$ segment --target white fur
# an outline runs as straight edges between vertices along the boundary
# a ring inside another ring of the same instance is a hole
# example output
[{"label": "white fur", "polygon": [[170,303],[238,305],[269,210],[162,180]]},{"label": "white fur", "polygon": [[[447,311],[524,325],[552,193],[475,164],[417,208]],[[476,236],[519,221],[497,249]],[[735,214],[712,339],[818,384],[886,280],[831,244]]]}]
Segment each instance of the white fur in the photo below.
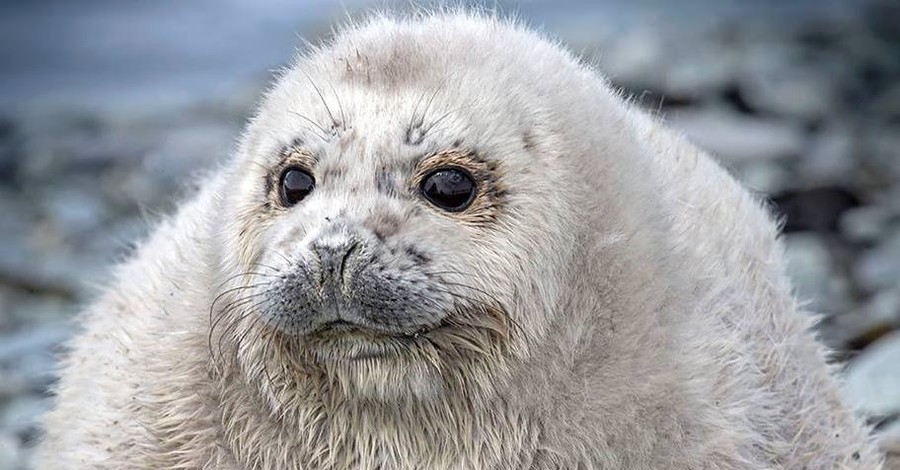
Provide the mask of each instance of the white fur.
[{"label": "white fur", "polygon": [[[809,332],[811,317],[799,309],[786,276],[776,225],[763,207],[710,158],[620,97],[605,81],[558,46],[516,24],[462,12],[400,19],[378,17],[345,30],[329,45],[297,59],[267,95],[233,159],[143,245],[134,258],[119,268],[116,281],[83,316],[84,330],[72,343],[41,447],[40,468],[150,468],[265,469],[337,468],[878,469],[882,462],[865,429],[841,401],[822,349]],[[517,329],[505,333],[507,344],[456,362],[439,356],[350,367],[326,355],[312,372],[287,350],[265,347],[272,339],[257,325],[231,317],[237,330],[255,333],[246,342],[209,324],[226,310],[211,306],[223,287],[265,280],[248,272],[264,264],[280,271],[307,255],[309,243],[328,230],[328,220],[342,213],[349,226],[396,227],[388,239],[430,247],[435,263],[455,270],[477,300],[499,302]],[[454,146],[454,142],[498,164],[503,202],[486,222],[440,213],[414,195],[388,196],[376,190],[375,171]],[[279,149],[300,137],[320,155],[315,193],[290,211],[262,212],[265,175]],[[424,122],[405,143],[410,121],[421,114]]]}]

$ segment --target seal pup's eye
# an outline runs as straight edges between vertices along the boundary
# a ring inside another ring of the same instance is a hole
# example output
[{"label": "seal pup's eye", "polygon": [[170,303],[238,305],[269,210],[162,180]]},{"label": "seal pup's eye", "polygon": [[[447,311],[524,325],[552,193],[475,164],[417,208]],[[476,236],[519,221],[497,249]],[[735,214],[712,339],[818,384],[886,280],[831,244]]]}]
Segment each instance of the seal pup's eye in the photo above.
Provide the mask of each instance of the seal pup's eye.
[{"label": "seal pup's eye", "polygon": [[458,168],[442,168],[429,173],[422,181],[420,188],[423,195],[430,203],[448,212],[458,212],[467,208],[473,200],[476,194],[476,184],[468,172]]},{"label": "seal pup's eye", "polygon": [[285,206],[291,206],[299,202],[311,193],[315,185],[315,180],[308,172],[298,168],[288,168],[283,172],[280,182],[280,194],[282,202]]}]

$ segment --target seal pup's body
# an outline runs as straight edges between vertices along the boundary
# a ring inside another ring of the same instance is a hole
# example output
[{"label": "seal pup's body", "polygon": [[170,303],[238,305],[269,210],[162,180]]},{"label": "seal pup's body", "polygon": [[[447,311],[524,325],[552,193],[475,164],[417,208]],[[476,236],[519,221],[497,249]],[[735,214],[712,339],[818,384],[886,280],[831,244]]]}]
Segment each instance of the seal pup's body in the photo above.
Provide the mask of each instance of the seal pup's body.
[{"label": "seal pup's body", "polygon": [[[761,205],[708,157],[630,105],[566,52],[516,25],[460,13],[404,20],[378,18],[343,33],[330,45],[298,60],[269,92],[233,159],[118,269],[117,280],[84,315],[85,331],[71,344],[40,455],[41,468],[189,469],[432,468],[785,469],[880,468],[880,459],[863,427],[841,401],[820,347],[809,332],[810,318],[799,310],[784,271],[775,225]],[[461,209],[448,210],[426,197],[426,181],[447,168],[470,179],[476,188]],[[307,174],[316,188],[293,199],[289,171]]]}]

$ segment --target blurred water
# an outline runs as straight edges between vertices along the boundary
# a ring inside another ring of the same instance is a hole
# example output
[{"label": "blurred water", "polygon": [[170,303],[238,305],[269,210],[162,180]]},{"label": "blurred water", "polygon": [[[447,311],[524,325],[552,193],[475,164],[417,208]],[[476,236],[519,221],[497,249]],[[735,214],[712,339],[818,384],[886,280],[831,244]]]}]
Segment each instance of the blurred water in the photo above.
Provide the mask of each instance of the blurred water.
[{"label": "blurred water", "polygon": [[[250,82],[256,86],[274,69],[285,63],[300,42],[299,36],[316,37],[327,32],[330,21],[369,8],[408,9],[411,2],[381,2],[310,0],[191,0],[122,1],[106,0],[7,0],[0,3],[0,109],[16,111],[63,107],[102,109],[133,106],[153,107],[214,99]],[[702,28],[724,19],[751,18],[757,21],[786,21],[799,16],[849,15],[866,0],[696,0],[672,2],[662,0],[610,1],[556,1],[534,0],[520,3],[502,2],[471,2],[508,13],[513,12],[564,37],[593,34],[600,30],[656,22],[662,26],[678,22],[682,28]]]}]

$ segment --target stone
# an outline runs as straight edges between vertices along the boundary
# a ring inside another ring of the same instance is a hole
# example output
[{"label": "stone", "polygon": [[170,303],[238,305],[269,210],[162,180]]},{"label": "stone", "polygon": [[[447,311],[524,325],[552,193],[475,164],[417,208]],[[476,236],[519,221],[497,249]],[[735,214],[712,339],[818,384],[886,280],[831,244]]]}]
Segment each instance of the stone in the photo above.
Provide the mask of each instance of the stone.
[{"label": "stone", "polygon": [[882,94],[879,98],[875,100],[873,108],[874,112],[882,115],[886,121],[892,121],[896,122],[900,121],[900,84],[895,83]]},{"label": "stone", "polygon": [[876,294],[865,304],[864,309],[868,318],[875,319],[890,324],[900,326],[900,282],[895,288],[882,290]]},{"label": "stone", "polygon": [[876,246],[862,253],[853,268],[855,278],[859,284],[870,292],[874,292],[880,289],[900,285],[900,228],[895,228],[890,232],[884,235]]},{"label": "stone", "polygon": [[900,464],[900,419],[897,419],[878,432],[878,440],[882,449],[891,454],[891,456],[894,460],[888,460],[889,465],[885,467],[886,469],[898,468],[897,465]]},{"label": "stone", "polygon": [[72,334],[71,326],[65,323],[58,323],[3,334],[0,338],[0,363],[14,363],[26,355],[46,352],[58,345]]},{"label": "stone", "polygon": [[807,150],[803,152],[798,162],[799,175],[804,182],[821,185],[846,184],[849,176],[853,174],[856,165],[854,161],[854,150],[855,140],[850,129],[836,125],[830,125],[816,133],[811,141]]},{"label": "stone", "polygon": [[873,165],[880,179],[879,183],[892,183],[900,179],[900,126],[895,126],[891,127],[885,126],[881,128],[873,130],[869,132],[866,140],[868,151],[862,155]]},{"label": "stone", "polygon": [[831,313],[843,311],[848,307],[848,282],[836,271],[835,262],[824,239],[817,234],[809,232],[788,234],[784,238],[787,262],[787,271],[794,284],[798,296],[801,300],[810,302],[809,308],[818,313]]},{"label": "stone", "polygon": [[781,192],[789,187],[791,180],[791,176],[787,169],[780,165],[776,165],[769,161],[765,160],[754,160],[738,168],[739,179],[749,188],[755,191],[768,194],[776,194]]},{"label": "stone", "polygon": [[18,470],[22,468],[23,453],[19,443],[19,439],[5,432],[0,432],[0,470]]},{"label": "stone", "polygon": [[889,416],[900,412],[900,353],[900,332],[895,332],[873,344],[852,361],[845,374],[843,393],[849,403],[866,416],[879,417]]},{"label": "stone", "polygon": [[46,195],[43,208],[47,217],[63,238],[76,238],[102,225],[110,210],[94,186],[82,185],[77,187],[71,186],[60,188],[54,188],[52,193]]},{"label": "stone", "polygon": [[864,206],[862,207],[852,208],[846,211],[841,215],[839,223],[841,234],[850,241],[859,242],[870,242],[877,241],[878,237],[886,231],[891,217],[891,213],[887,208],[879,206]]},{"label": "stone", "polygon": [[664,73],[668,59],[667,49],[663,36],[649,28],[631,28],[626,30],[611,44],[607,44],[598,60],[603,71],[616,83],[625,84],[632,88],[640,88],[661,89],[665,82]]},{"label": "stone", "polygon": [[900,180],[893,186],[874,195],[875,203],[879,206],[885,208],[889,211],[891,215],[899,219],[900,219]]},{"label": "stone", "polygon": [[700,43],[695,49],[671,60],[660,90],[667,95],[681,98],[696,99],[717,94],[725,89],[735,81],[741,59],[732,49]]},{"label": "stone", "polygon": [[30,390],[30,384],[29,382],[31,378],[26,376],[17,370],[13,370],[11,366],[2,366],[0,369],[0,404],[15,396],[26,393]]},{"label": "stone", "polygon": [[738,163],[755,160],[772,160],[799,155],[804,148],[805,136],[801,128],[795,123],[789,121],[761,118],[742,115],[729,110],[712,108],[699,111],[683,111],[672,114],[669,122],[674,128],[682,130],[690,140],[705,150],[728,163]]},{"label": "stone", "polygon": [[49,409],[49,403],[47,399],[33,395],[25,395],[17,398],[8,403],[6,407],[0,411],[0,430],[26,437],[34,431],[38,425],[38,419],[42,415]]},{"label": "stone", "polygon": [[845,212],[859,206],[861,202],[853,189],[839,186],[831,187],[807,187],[802,189],[786,191],[772,196],[772,200],[779,215],[785,219],[784,229],[787,233],[799,231],[813,231],[823,233],[836,233],[839,228],[840,219]]},{"label": "stone", "polygon": [[900,287],[893,289],[885,289],[865,301],[861,306],[849,311],[829,317],[819,326],[824,338],[829,345],[843,349],[860,350],[865,348],[894,330],[900,328]]},{"label": "stone", "polygon": [[839,94],[835,84],[836,78],[845,72],[845,67],[832,63],[824,63],[824,57],[809,57],[810,52],[791,44],[762,42],[749,49],[742,62],[743,68],[740,74],[739,86],[745,99],[750,107],[761,112],[807,120],[813,120],[830,114],[839,104]]},{"label": "stone", "polygon": [[0,117],[0,183],[11,185],[15,184],[17,175],[19,162],[22,158],[21,153],[21,139],[17,131],[15,123],[8,119]]}]

